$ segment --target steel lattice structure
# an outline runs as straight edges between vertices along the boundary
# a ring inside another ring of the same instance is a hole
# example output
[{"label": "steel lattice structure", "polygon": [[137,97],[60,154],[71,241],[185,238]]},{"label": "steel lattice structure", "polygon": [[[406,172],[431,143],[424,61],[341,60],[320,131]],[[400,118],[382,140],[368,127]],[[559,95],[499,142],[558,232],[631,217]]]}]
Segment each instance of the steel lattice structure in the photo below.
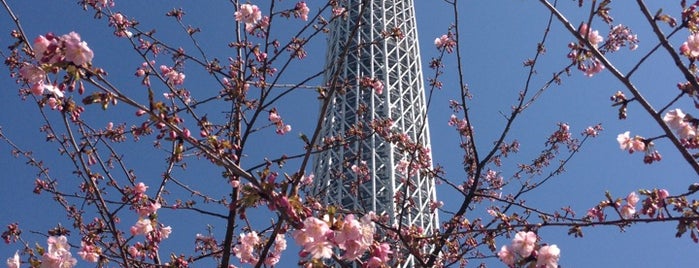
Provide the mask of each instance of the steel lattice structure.
[{"label": "steel lattice structure", "polygon": [[[419,148],[430,148],[425,97],[413,0],[345,0],[341,2],[347,9],[346,17],[333,20],[329,37],[329,48],[326,60],[328,66],[325,78],[327,84],[335,83],[337,89],[325,114],[321,133],[329,149],[319,153],[314,167],[315,177],[314,194],[327,204],[336,205],[362,213],[373,211],[378,215],[384,214],[388,216],[390,225],[398,225],[420,227],[427,235],[439,227],[437,216],[429,207],[436,199],[435,185],[432,178],[423,173],[408,174],[399,166],[407,164],[416,164],[418,160],[425,162],[431,167],[431,161],[428,149],[421,154],[390,141],[389,137],[405,137]],[[370,125],[389,118],[393,123],[389,134],[380,135],[374,132]],[[360,83],[363,78],[375,79],[383,83],[384,89],[380,93]],[[327,140],[343,136],[341,145],[329,146]],[[409,258],[403,266],[410,266],[412,262]],[[368,172],[356,171],[365,168]],[[422,159],[415,159],[420,154]]]}]

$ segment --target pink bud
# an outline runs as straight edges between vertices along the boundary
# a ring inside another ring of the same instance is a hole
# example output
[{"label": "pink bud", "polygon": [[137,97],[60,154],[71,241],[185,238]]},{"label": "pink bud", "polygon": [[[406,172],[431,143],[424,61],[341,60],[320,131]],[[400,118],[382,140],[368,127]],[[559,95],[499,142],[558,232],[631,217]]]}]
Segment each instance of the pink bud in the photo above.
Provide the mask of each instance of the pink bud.
[{"label": "pink bud", "polygon": [[30,89],[32,93],[33,94],[39,96],[43,94],[43,90],[44,90],[43,86],[39,83],[34,83]]}]

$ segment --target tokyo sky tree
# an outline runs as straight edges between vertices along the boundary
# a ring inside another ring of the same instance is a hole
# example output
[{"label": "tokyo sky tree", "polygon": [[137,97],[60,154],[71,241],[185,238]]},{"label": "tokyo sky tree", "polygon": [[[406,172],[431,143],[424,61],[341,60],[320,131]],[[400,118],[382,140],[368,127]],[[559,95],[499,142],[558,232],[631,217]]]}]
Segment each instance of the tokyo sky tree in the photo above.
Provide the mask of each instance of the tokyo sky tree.
[{"label": "tokyo sky tree", "polygon": [[[315,184],[312,190],[321,202],[362,213],[373,211],[378,215],[387,215],[389,225],[421,229],[426,236],[439,227],[436,213],[430,207],[436,199],[434,181],[424,171],[431,167],[425,93],[424,89],[413,0],[345,0],[340,2],[346,9],[345,17],[332,20],[326,62],[328,66],[325,76],[326,83],[334,86],[335,92],[325,113],[321,134],[325,150],[318,154],[315,165]],[[404,265],[410,267],[412,257],[408,257]]]}]

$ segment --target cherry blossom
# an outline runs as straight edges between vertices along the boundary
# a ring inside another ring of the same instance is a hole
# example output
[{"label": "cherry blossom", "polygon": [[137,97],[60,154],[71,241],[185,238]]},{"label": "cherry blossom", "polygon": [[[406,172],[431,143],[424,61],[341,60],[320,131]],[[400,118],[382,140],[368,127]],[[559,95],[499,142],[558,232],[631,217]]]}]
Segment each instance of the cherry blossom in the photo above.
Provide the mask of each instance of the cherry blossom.
[{"label": "cherry blossom", "polygon": [[599,73],[605,69],[605,67],[599,60],[595,58],[589,66],[583,70],[586,76],[591,77]]},{"label": "cherry blossom", "polygon": [[527,232],[521,231],[516,234],[512,242],[512,250],[517,253],[521,256],[526,258],[531,255],[534,250],[537,239],[536,233],[531,232]]},{"label": "cherry blossom", "polygon": [[385,243],[381,243],[380,245],[374,246],[371,253],[371,257],[368,262],[368,267],[385,267],[391,259],[390,256],[393,252],[391,249],[389,244]]},{"label": "cherry blossom", "polygon": [[340,249],[345,250],[345,252],[342,257],[343,259],[350,260],[361,257],[369,248],[373,243],[374,228],[374,224],[371,220],[370,214],[365,215],[360,221],[356,220],[354,215],[351,214],[346,216],[343,222],[342,228],[335,233],[335,241]]},{"label": "cherry blossom", "polygon": [[237,244],[233,249],[233,253],[234,251],[236,257],[240,259],[241,263],[246,263],[253,264],[258,261],[258,257],[254,255],[254,250],[256,246],[260,243],[260,239],[257,232],[253,231],[246,234],[240,234],[239,244]]},{"label": "cherry blossom", "polygon": [[35,58],[40,61],[44,61],[42,60],[46,55],[48,51],[50,46],[58,47],[58,40],[53,37],[53,34],[47,34],[48,38],[46,36],[42,35],[38,36],[34,41]]},{"label": "cherry blossom", "polygon": [[699,33],[696,33],[689,36],[686,42],[683,43],[680,49],[683,54],[689,57],[690,57],[694,58],[699,56]]},{"label": "cherry blossom", "polygon": [[169,67],[164,65],[162,65],[159,67],[162,74],[166,79],[166,80],[174,85],[180,85],[184,83],[185,75],[182,73],[178,72],[172,68]]},{"label": "cherry blossom", "polygon": [[543,268],[558,268],[558,263],[560,256],[560,249],[555,245],[547,245],[540,248],[538,252],[537,257],[536,267]]},{"label": "cherry blossom", "polygon": [[61,38],[64,44],[65,54],[65,60],[72,62],[78,66],[83,66],[91,62],[93,58],[94,54],[92,50],[88,47],[86,42],[81,40],[80,35],[74,32],[70,32],[70,33],[62,36]]},{"label": "cherry blossom", "polygon": [[296,3],[295,9],[296,13],[295,13],[297,17],[300,17],[303,21],[307,21],[308,19],[309,9],[304,1],[303,1]]},{"label": "cherry blossom", "polygon": [[132,235],[143,235],[148,233],[154,230],[150,219],[145,218],[141,218],[131,227],[130,231]]},{"label": "cherry blossom", "polygon": [[631,153],[638,151],[644,151],[645,149],[645,143],[643,142],[643,138],[637,136],[633,138],[630,137],[630,133],[631,132],[627,131],[626,132],[618,135],[617,138],[621,150],[627,150]]},{"label": "cherry blossom", "polygon": [[246,4],[242,4],[239,9],[239,10],[234,13],[235,16],[235,20],[239,22],[243,22],[247,24],[254,24],[258,22],[261,18],[261,11],[257,5]]},{"label": "cherry blossom", "polygon": [[278,234],[275,238],[274,246],[272,248],[270,252],[265,260],[265,264],[270,266],[274,266],[276,264],[280,261],[281,253],[287,248],[287,244],[286,239],[284,234]]},{"label": "cherry blossom", "polygon": [[172,227],[170,226],[165,226],[167,227],[163,227],[159,228],[159,232],[162,239],[167,239],[172,232]]},{"label": "cherry blossom", "polygon": [[683,111],[679,109],[675,109],[667,112],[663,118],[664,122],[671,128],[675,130],[678,136],[683,139],[691,139],[696,137],[696,127],[688,122],[691,117],[688,117]]},{"label": "cherry blossom", "polygon": [[77,260],[73,258],[70,252],[70,247],[67,242],[67,238],[64,236],[51,236],[47,239],[48,249],[42,256],[41,262],[41,267],[52,268],[68,268],[73,267],[77,264]]},{"label": "cherry blossom", "polygon": [[333,8],[332,11],[333,16],[336,17],[341,15],[345,12],[345,8],[341,7],[336,7],[338,8]]},{"label": "cherry blossom", "polygon": [[77,252],[80,257],[84,260],[90,262],[98,262],[101,251],[100,248],[93,245],[88,244],[83,241],[81,241],[81,247],[80,251]]},{"label": "cherry blossom", "polygon": [[46,77],[46,73],[44,70],[37,66],[31,64],[25,63],[20,69],[20,75],[27,83],[32,84],[42,83],[45,82]]},{"label": "cherry blossom", "polygon": [[18,252],[16,251],[13,257],[7,259],[6,263],[8,268],[19,268],[21,263],[20,260],[20,258]]},{"label": "cherry blossom", "polygon": [[671,128],[674,129],[678,129],[687,124],[684,120],[685,116],[685,112],[684,114],[681,109],[674,109],[669,111],[668,111],[663,118],[664,122]]},{"label": "cherry blossom", "polygon": [[269,112],[268,119],[269,121],[273,123],[277,127],[276,132],[277,134],[282,135],[283,135],[291,131],[291,126],[287,124],[284,124],[284,123],[281,117],[278,113],[275,107]]},{"label": "cherry blossom", "polygon": [[453,49],[456,45],[456,41],[451,38],[450,36],[445,34],[435,39],[434,42],[435,46],[439,49],[443,49],[448,53],[454,52],[453,51]]},{"label": "cherry blossom", "polygon": [[635,207],[639,199],[635,192],[631,192],[626,198],[627,204],[623,205],[620,211],[622,218],[627,219],[631,219],[635,215],[636,211]]},{"label": "cherry blossom", "polygon": [[632,33],[630,29],[626,26],[619,24],[621,25],[614,26],[608,35],[608,41],[605,47],[609,48],[610,51],[614,52],[619,50],[623,46],[628,45],[630,50],[634,50],[638,48],[639,41],[637,35]]},{"label": "cherry blossom", "polygon": [[515,253],[512,250],[511,246],[507,245],[503,246],[502,246],[500,250],[497,254],[499,259],[504,263],[510,267],[514,265],[516,257]]},{"label": "cherry blossom", "polygon": [[144,194],[148,187],[143,182],[138,182],[134,188],[134,192],[136,195],[140,195]]},{"label": "cherry blossom", "polygon": [[582,24],[579,30],[579,33],[587,38],[591,45],[595,47],[597,47],[602,41],[603,43],[603,38],[599,33],[597,30],[592,31],[588,33],[589,29],[587,24]]}]

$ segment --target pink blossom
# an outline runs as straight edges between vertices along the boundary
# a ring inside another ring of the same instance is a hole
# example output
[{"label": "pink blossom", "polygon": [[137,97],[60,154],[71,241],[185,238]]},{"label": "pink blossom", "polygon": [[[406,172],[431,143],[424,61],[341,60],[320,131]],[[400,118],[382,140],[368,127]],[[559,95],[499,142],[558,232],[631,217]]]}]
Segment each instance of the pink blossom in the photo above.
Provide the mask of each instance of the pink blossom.
[{"label": "pink blossom", "polygon": [[627,203],[632,206],[636,206],[637,202],[639,201],[639,197],[637,196],[635,192],[631,192],[626,198]]},{"label": "pink blossom", "polygon": [[261,19],[261,12],[258,6],[254,5],[246,4],[244,4],[240,6],[239,10],[234,13],[235,17],[235,20],[239,22],[243,22],[247,24],[254,24]]},{"label": "pink blossom", "polygon": [[624,219],[631,219],[635,215],[636,211],[635,207],[630,205],[631,204],[627,204],[623,206],[622,207],[620,210],[621,217]]},{"label": "pink blossom", "polygon": [[139,182],[139,183],[135,185],[134,189],[134,193],[138,195],[144,194],[146,191],[148,187],[143,182]]},{"label": "pink blossom", "polygon": [[49,41],[45,36],[41,35],[34,39],[34,45],[33,47],[35,51],[35,57],[37,60],[41,60],[48,49],[48,48],[53,42]]},{"label": "pink blossom", "polygon": [[296,3],[295,9],[298,14],[298,15],[302,20],[307,21],[308,19],[309,9],[304,1],[303,1]]},{"label": "pink blossom", "polygon": [[618,135],[617,138],[621,150],[629,150],[630,154],[636,151],[644,151],[645,149],[645,144],[643,141],[643,139],[637,136],[632,139],[631,137],[630,139],[630,133],[631,132],[627,131],[626,132]]},{"label": "pink blossom", "polygon": [[597,47],[603,40],[603,38],[596,29],[588,35],[588,39],[591,44],[595,47]]},{"label": "pink blossom", "polygon": [[162,74],[168,82],[172,83],[174,85],[180,85],[184,83],[185,75],[182,73],[178,72],[172,68],[168,67],[164,65],[160,65],[160,70]]},{"label": "pink blossom", "polygon": [[636,211],[635,207],[639,200],[639,198],[636,194],[635,192],[631,192],[626,198],[627,204],[623,206],[620,210],[620,215],[621,213],[622,218],[627,219],[633,218],[634,214],[635,215]]},{"label": "pink blossom", "polygon": [[587,24],[582,24],[579,30],[579,32],[582,36],[586,36],[589,42],[595,47],[596,47],[603,41],[603,37],[601,36],[597,30],[588,33],[589,29]]},{"label": "pink blossom", "polygon": [[372,83],[371,85],[374,90],[377,93],[375,94],[381,95],[384,88],[384,86],[383,82],[377,79],[375,79]]},{"label": "pink blossom", "polygon": [[240,259],[241,263],[247,263],[252,264],[258,262],[258,257],[254,255],[254,249],[257,244],[260,243],[260,239],[255,231],[245,234],[240,234],[239,243],[234,247],[233,251],[236,257]]},{"label": "pink blossom", "polygon": [[[141,251],[135,246],[130,246],[128,249],[129,254],[134,258],[137,258],[142,256],[143,255]],[[138,243],[137,244],[138,246]]]},{"label": "pink blossom", "polygon": [[84,260],[90,262],[98,262],[101,250],[101,249],[93,245],[88,244],[83,241],[81,241],[81,247],[80,251],[77,252],[80,257]]},{"label": "pink blossom", "polygon": [[696,128],[693,126],[689,124],[684,124],[683,126],[678,129],[676,131],[678,135],[681,139],[691,139],[695,137],[696,137]]},{"label": "pink blossom", "polygon": [[280,117],[276,111],[277,110],[273,110],[269,112],[268,120],[272,122],[273,123],[277,123],[282,121],[281,117]]},{"label": "pink blossom", "polygon": [[286,250],[287,246],[286,239],[284,234],[278,234],[275,238],[274,246],[273,247],[265,260],[265,264],[271,266],[273,266],[279,262],[282,251]]},{"label": "pink blossom", "polygon": [[92,50],[88,47],[86,42],[80,40],[80,36],[74,32],[70,32],[70,33],[61,37],[61,39],[64,43],[65,51],[65,60],[73,63],[78,66],[83,66],[86,64],[90,63],[94,55]]},{"label": "pink blossom", "polygon": [[657,191],[658,199],[662,201],[669,197],[669,192],[665,189],[661,189]]},{"label": "pink blossom", "polygon": [[318,259],[331,258],[332,256],[332,250],[333,244],[328,239],[333,232],[330,229],[327,222],[314,217],[308,217],[303,222],[304,228],[293,231],[292,235],[297,244],[303,246],[303,252],[312,255],[312,258]]},{"label": "pink blossom", "polygon": [[24,64],[20,69],[19,74],[20,72],[20,76],[29,84],[33,84],[46,82],[45,81],[46,77],[46,73],[44,70],[37,66],[30,64]]},{"label": "pink blossom", "polygon": [[70,247],[67,242],[67,238],[64,236],[50,236],[47,240],[48,246],[48,250],[42,255],[42,259],[41,268],[68,268],[73,267],[77,264],[77,260],[73,258],[70,252]]},{"label": "pink blossom", "polygon": [[327,223],[324,221],[314,217],[309,217],[304,220],[304,229],[307,235],[311,237],[315,240],[324,240],[325,238],[331,231]]},{"label": "pink blossom", "polygon": [[304,246],[304,251],[310,254],[312,258],[317,259],[328,259],[332,258],[333,251],[332,250],[332,244],[327,241],[319,240],[321,241],[315,241],[308,243]]},{"label": "pink blossom", "polygon": [[310,174],[310,175],[302,177],[301,184],[306,185],[310,185],[314,180],[314,174]]},{"label": "pink blossom", "polygon": [[373,243],[374,225],[370,218],[363,217],[361,222],[355,219],[355,216],[350,214],[346,216],[343,222],[342,228],[335,233],[335,238],[334,240],[337,244],[339,248],[345,250],[345,252],[342,257],[343,259],[350,260],[360,257],[366,252]]},{"label": "pink blossom", "polygon": [[668,111],[663,118],[664,122],[671,128],[674,129],[678,129],[682,127],[688,123],[684,121],[684,119],[686,115],[687,114],[683,113],[681,109],[674,109],[669,111]]},{"label": "pink blossom", "polygon": [[382,243],[378,246],[374,247],[371,253],[372,257],[377,259],[379,260],[381,264],[385,264],[389,262],[391,260],[390,255],[394,253],[391,249],[389,244],[385,243]]},{"label": "pink blossom", "polygon": [[153,202],[149,204],[139,208],[138,211],[139,216],[144,217],[148,216],[148,215],[156,213],[157,210],[161,208],[161,204],[158,202]]},{"label": "pink blossom", "polygon": [[134,235],[144,235],[153,231],[153,227],[151,222],[150,219],[144,218],[142,218],[137,221],[135,225],[133,225],[130,229],[131,234]]},{"label": "pink blossom", "polygon": [[277,134],[282,135],[283,135],[291,131],[291,126],[287,124],[288,125],[283,125],[282,127],[278,127],[276,131]]},{"label": "pink blossom", "polygon": [[49,97],[47,101],[47,105],[53,110],[57,110],[55,109],[61,110],[60,101],[53,97]]},{"label": "pink blossom", "polygon": [[449,53],[453,52],[453,49],[456,45],[456,41],[452,39],[451,38],[451,37],[445,34],[435,39],[434,42],[435,46],[439,49],[445,49],[446,52]]},{"label": "pink blossom", "polygon": [[19,268],[21,263],[20,260],[20,258],[18,252],[16,251],[13,257],[7,259],[6,263],[8,268]]},{"label": "pink blossom", "polygon": [[536,266],[540,268],[558,268],[558,263],[560,256],[560,249],[555,245],[548,245],[540,248],[537,255],[537,261]]},{"label": "pink blossom", "polygon": [[698,57],[699,55],[699,33],[695,34],[693,34],[688,37],[687,41],[683,43],[682,47],[686,48],[682,52],[687,56],[690,57]]},{"label": "pink blossom", "polygon": [[515,261],[515,257],[516,257],[510,246],[502,246],[500,250],[497,254],[499,259],[509,267],[515,266],[514,265]]},{"label": "pink blossom", "polygon": [[340,16],[341,14],[345,12],[345,8],[342,7],[332,8],[332,13],[334,17]]},{"label": "pink blossom", "polygon": [[592,65],[585,68],[584,72],[586,76],[591,77],[599,73],[605,69],[605,67],[599,60],[595,58],[592,62]]},{"label": "pink blossom", "polygon": [[516,234],[512,242],[512,250],[517,253],[521,256],[525,258],[531,255],[534,249],[537,238],[536,234],[532,232],[527,232],[521,231]]}]

